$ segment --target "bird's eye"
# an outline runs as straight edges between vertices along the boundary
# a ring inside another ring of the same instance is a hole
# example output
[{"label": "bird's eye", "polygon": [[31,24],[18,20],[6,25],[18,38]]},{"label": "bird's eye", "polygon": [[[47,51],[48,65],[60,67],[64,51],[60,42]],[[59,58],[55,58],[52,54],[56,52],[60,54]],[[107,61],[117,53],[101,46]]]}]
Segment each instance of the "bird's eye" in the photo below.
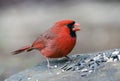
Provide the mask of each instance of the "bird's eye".
[{"label": "bird's eye", "polygon": [[73,27],[75,23],[75,21],[74,21],[71,23],[66,25],[70,28],[74,28]]}]

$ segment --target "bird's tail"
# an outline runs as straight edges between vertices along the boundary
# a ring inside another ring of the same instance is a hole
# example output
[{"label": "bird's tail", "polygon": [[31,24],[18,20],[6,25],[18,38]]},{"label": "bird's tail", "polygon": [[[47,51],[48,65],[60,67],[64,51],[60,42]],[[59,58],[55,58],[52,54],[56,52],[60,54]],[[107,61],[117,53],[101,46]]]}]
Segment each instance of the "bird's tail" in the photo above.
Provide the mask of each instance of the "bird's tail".
[{"label": "bird's tail", "polygon": [[21,53],[25,51],[27,51],[27,52],[32,50],[34,49],[30,46],[26,46],[24,47],[23,47],[17,50],[12,52],[12,55],[15,55]]}]

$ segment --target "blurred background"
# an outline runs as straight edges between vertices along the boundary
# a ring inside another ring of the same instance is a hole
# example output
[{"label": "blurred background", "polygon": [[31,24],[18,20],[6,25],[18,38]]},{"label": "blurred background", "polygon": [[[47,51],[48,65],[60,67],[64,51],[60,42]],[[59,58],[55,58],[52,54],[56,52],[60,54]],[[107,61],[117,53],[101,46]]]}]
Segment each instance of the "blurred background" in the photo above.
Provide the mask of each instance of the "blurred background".
[{"label": "blurred background", "polygon": [[52,26],[56,21],[63,19],[72,19],[81,24],[80,29],[81,27],[81,32],[77,32],[77,36],[78,38],[76,46],[72,52],[70,54],[87,53],[101,51],[117,48],[120,48],[120,1],[118,0],[0,0],[0,81],[2,81],[10,76],[23,70],[34,66],[46,60],[44,58],[38,51],[33,51],[29,53],[24,53],[15,56],[11,55],[11,52],[17,49],[26,45],[31,45],[34,40],[41,34],[46,30]]}]

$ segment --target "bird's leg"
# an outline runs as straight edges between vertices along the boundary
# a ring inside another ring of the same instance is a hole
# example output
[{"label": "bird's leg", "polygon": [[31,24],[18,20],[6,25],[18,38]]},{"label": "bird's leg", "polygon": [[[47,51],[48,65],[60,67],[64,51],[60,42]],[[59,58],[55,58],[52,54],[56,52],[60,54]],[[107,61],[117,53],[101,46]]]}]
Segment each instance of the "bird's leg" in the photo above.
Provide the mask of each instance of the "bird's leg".
[{"label": "bird's leg", "polygon": [[48,58],[46,58],[47,62],[47,67],[49,68],[50,67],[50,63]]},{"label": "bird's leg", "polygon": [[70,57],[66,56],[65,57],[70,61],[72,61],[72,59]]},{"label": "bird's leg", "polygon": [[57,68],[57,65],[51,66],[50,63],[49,58],[46,57],[47,63],[47,65],[48,69]]}]

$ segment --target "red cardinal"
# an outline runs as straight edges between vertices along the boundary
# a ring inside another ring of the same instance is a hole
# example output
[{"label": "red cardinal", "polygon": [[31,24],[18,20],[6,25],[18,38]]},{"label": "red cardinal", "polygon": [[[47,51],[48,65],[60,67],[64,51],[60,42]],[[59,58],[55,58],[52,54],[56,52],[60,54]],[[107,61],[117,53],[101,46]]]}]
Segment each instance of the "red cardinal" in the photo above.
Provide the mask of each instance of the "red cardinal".
[{"label": "red cardinal", "polygon": [[[31,46],[26,46],[13,52],[13,55],[19,54],[20,53],[26,51],[28,52],[33,50],[35,49],[39,50],[41,54],[47,58],[56,58],[66,57],[68,58],[67,56],[71,51],[74,47],[76,43],[76,31],[78,31],[81,29],[77,27],[81,24],[79,24],[72,20],[62,20],[57,22],[52,26],[54,27],[52,27],[45,32],[36,39]],[[48,66],[50,66],[49,64],[49,60],[47,59],[48,63]]]}]

